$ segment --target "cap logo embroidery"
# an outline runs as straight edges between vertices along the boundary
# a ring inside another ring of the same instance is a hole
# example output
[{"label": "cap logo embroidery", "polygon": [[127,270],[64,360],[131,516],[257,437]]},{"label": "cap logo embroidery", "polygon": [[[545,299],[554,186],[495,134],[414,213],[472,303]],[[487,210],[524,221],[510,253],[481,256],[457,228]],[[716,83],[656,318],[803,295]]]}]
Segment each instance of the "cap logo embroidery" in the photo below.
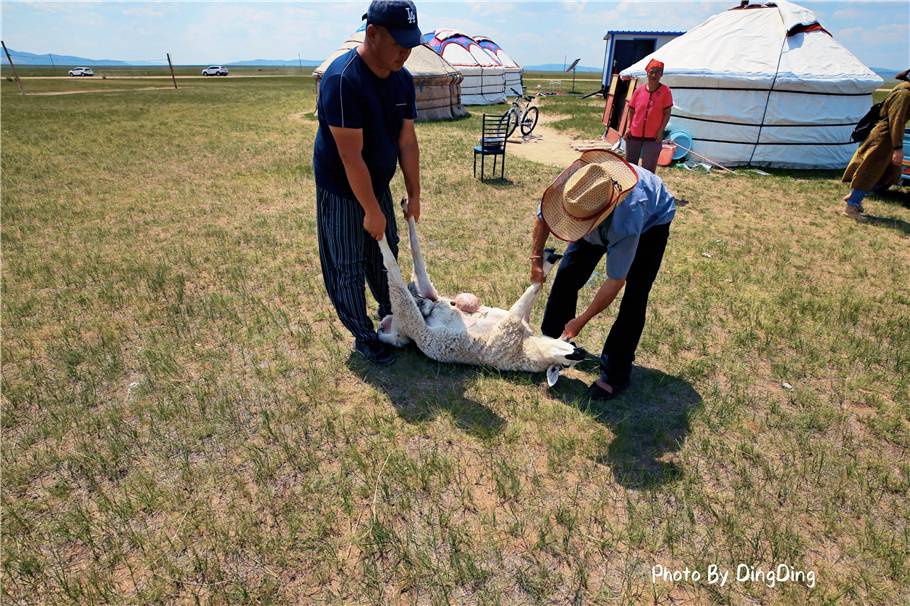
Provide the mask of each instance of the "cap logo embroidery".
[{"label": "cap logo embroidery", "polygon": [[405,7],[405,9],[407,14],[408,24],[412,24],[416,22],[416,16],[410,7]]}]

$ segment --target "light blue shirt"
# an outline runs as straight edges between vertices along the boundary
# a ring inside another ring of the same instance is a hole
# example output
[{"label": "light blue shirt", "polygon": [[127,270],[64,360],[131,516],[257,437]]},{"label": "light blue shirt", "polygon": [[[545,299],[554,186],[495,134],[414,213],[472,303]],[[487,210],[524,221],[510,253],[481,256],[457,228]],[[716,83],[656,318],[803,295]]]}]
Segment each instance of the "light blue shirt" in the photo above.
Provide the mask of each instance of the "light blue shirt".
[{"label": "light blue shirt", "polygon": [[[676,210],[675,199],[657,175],[637,165],[632,167],[637,171],[639,179],[636,185],[605,221],[582,239],[589,243],[607,248],[606,272],[609,279],[625,279],[633,262],[641,234],[655,226],[667,224],[673,220]],[[542,216],[538,207],[538,217]]]}]

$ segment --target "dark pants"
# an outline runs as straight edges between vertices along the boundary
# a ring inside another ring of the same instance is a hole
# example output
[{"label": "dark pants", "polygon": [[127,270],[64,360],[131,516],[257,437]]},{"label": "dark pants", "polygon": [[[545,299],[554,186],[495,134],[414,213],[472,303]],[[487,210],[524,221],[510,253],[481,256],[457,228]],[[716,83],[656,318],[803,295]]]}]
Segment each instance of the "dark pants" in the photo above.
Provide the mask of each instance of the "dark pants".
[{"label": "dark pants", "polygon": [[[618,314],[603,348],[601,356],[601,378],[611,385],[618,385],[629,381],[633,359],[645,324],[647,302],[652,285],[660,267],[669,234],[670,223],[653,227],[641,235],[632,265],[627,276]],[[587,283],[595,268],[606,252],[605,247],[579,240],[569,245],[559,265],[547,303],[541,329],[543,334],[555,338],[561,335],[566,323],[575,317],[579,290]]]},{"label": "dark pants", "polygon": [[658,143],[653,139],[634,139],[628,136],[626,139],[626,159],[630,164],[637,165],[641,159],[641,166],[646,169],[652,172],[656,172],[659,155],[662,147],[662,143]]},{"label": "dark pants", "polygon": [[[323,277],[327,293],[342,323],[359,340],[368,341],[377,339],[372,320],[367,315],[364,278],[379,305],[378,312],[380,318],[391,313],[387,276],[378,244],[364,229],[363,222],[365,214],[359,203],[354,199],[339,196],[317,186],[317,226],[319,250]],[[379,205],[387,221],[385,236],[394,255],[398,256],[398,238],[391,194],[387,188],[379,198]]]}]

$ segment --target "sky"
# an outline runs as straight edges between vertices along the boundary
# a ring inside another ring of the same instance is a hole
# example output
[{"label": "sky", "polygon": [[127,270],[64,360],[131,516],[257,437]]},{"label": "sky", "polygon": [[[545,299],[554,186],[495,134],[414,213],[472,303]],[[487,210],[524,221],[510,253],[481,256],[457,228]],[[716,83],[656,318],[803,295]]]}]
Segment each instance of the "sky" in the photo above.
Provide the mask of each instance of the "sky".
[{"label": "sky", "polygon": [[[323,60],[358,26],[369,0],[318,2],[75,2],[16,1],[0,0],[0,31],[7,46],[18,51],[74,55],[90,59],[161,60],[168,51],[176,64],[216,64],[255,59],[292,59]],[[710,16],[738,4],[738,0],[719,2],[586,1],[582,0],[505,2],[497,1],[437,2],[416,0],[420,29],[455,28],[474,35],[486,34],[522,65],[561,63],[580,57],[582,65],[600,67],[603,62],[605,32],[610,29],[686,31]],[[910,65],[910,1],[894,0],[883,2],[802,2],[834,37],[869,66],[902,69]]]}]

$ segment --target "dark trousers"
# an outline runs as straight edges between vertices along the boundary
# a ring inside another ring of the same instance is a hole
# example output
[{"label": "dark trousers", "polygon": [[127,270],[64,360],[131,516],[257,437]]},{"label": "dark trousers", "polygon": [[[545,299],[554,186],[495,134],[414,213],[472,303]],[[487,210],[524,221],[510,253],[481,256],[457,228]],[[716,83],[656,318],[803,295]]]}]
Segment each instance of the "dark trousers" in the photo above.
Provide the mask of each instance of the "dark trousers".
[{"label": "dark trousers", "polygon": [[[632,363],[645,323],[647,302],[652,285],[660,267],[668,238],[670,223],[652,227],[641,235],[632,265],[627,276],[618,314],[602,350],[601,359],[601,378],[611,385],[618,385],[629,381]],[[561,335],[566,323],[575,317],[579,290],[588,282],[595,268],[606,252],[606,247],[579,240],[569,245],[559,265],[547,303],[541,329],[543,334],[555,338]]]},{"label": "dark trousers", "polygon": [[[328,295],[342,323],[359,340],[367,341],[376,339],[374,326],[366,311],[365,279],[374,297],[379,303],[378,313],[380,317],[391,313],[391,308],[387,277],[378,243],[363,229],[364,211],[356,200],[337,195],[317,186],[317,227],[319,251],[323,278]],[[398,237],[390,191],[386,189],[379,198],[379,205],[387,221],[385,236],[394,255],[398,255]]]},{"label": "dark trousers", "polygon": [[627,137],[625,141],[626,143],[626,159],[630,164],[637,165],[641,158],[641,166],[652,172],[656,172],[659,155],[662,147],[662,143],[657,142],[653,139],[646,140]]}]

